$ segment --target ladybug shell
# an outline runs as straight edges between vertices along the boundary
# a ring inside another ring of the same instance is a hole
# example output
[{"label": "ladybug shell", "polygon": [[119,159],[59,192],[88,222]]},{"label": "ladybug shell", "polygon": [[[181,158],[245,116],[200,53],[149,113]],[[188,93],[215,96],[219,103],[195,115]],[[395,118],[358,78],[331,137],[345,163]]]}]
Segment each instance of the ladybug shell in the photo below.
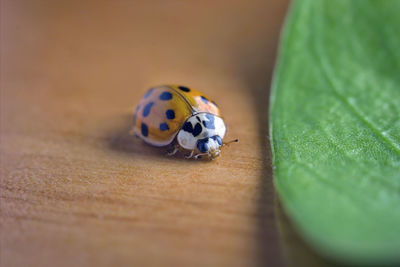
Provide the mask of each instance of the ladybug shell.
[{"label": "ladybug shell", "polygon": [[156,146],[165,146],[171,143],[187,119],[194,114],[201,112],[209,113],[220,117],[220,111],[215,102],[199,91],[189,87],[174,85],[166,85],[149,89],[144,95],[136,109],[136,113],[134,117],[134,128],[137,135],[147,143]]}]

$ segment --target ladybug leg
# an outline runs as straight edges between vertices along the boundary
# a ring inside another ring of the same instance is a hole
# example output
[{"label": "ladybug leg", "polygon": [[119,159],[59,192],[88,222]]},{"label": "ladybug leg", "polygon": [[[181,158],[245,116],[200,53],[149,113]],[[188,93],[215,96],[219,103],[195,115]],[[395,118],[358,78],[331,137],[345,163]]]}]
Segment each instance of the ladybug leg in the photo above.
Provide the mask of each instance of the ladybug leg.
[{"label": "ladybug leg", "polygon": [[178,146],[174,146],[172,151],[168,152],[167,155],[170,156],[171,156],[175,155],[178,151],[179,150]]},{"label": "ladybug leg", "polygon": [[190,154],[186,155],[185,158],[188,159],[192,158],[194,153],[194,150],[192,150]]},{"label": "ladybug leg", "polygon": [[199,154],[195,154],[197,155],[193,156],[194,159],[198,159],[202,157],[204,155],[208,155],[209,158],[210,156],[210,154],[208,153],[201,153]]},{"label": "ladybug leg", "polygon": [[129,132],[129,135],[134,136],[137,138],[139,137],[136,132],[135,127],[132,127]]}]

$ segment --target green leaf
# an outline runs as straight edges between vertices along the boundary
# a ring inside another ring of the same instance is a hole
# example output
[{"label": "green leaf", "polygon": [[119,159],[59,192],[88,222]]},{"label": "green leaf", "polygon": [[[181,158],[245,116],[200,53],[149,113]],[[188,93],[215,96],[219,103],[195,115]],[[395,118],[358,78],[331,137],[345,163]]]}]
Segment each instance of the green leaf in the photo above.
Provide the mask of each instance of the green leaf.
[{"label": "green leaf", "polygon": [[331,258],[354,263],[400,263],[400,0],[298,0],[293,3],[286,21],[272,90],[270,121],[275,179],[274,183],[284,207],[298,231],[313,248]]}]

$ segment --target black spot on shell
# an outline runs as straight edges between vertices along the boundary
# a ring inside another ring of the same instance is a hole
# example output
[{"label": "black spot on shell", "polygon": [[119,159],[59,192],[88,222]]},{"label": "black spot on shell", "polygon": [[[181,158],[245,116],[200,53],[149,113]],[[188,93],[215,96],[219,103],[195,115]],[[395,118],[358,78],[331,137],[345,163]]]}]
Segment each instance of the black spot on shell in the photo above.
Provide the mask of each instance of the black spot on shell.
[{"label": "black spot on shell", "polygon": [[148,98],[151,94],[153,92],[154,88],[152,88],[148,90],[144,96],[144,98]]},{"label": "black spot on shell", "polygon": [[143,136],[147,137],[148,135],[148,126],[144,123],[142,123],[141,126],[141,132]]},{"label": "black spot on shell", "polygon": [[190,88],[184,86],[180,86],[178,87],[181,91],[186,92],[190,92]]},{"label": "black spot on shell", "polygon": [[169,127],[167,123],[161,123],[159,127],[161,131],[164,131],[169,130]]},{"label": "black spot on shell", "polygon": [[174,119],[175,118],[175,114],[174,110],[170,110],[172,109],[166,111],[166,115],[167,119]]},{"label": "black spot on shell", "polygon": [[206,97],[202,96],[201,95],[201,100],[206,104],[210,103],[209,102],[209,101]]},{"label": "black spot on shell", "polygon": [[162,100],[166,101],[172,99],[173,96],[172,93],[165,91],[167,92],[163,92],[160,96],[160,98],[159,96],[160,100]]},{"label": "black spot on shell", "polygon": [[149,103],[144,107],[143,112],[143,116],[146,117],[150,114],[151,109],[154,104],[154,102],[151,102]]}]

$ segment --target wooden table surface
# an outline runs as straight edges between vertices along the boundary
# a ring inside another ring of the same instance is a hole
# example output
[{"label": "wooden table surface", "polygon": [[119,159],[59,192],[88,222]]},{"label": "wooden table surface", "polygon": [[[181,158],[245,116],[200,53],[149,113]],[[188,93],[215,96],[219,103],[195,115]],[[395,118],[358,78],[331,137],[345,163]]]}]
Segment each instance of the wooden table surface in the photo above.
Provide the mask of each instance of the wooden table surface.
[{"label": "wooden table surface", "polygon": [[[279,33],[288,2],[283,0],[218,1],[98,1],[2,0],[1,12],[1,266],[280,266],[286,262],[279,236],[268,137],[268,101],[270,82],[275,59]],[[221,157],[211,162],[188,160],[165,156],[165,150],[151,147],[129,135],[133,109],[148,87],[167,83],[183,84],[202,90],[219,104],[228,126],[227,139],[239,138],[240,142],[224,149]]]}]

